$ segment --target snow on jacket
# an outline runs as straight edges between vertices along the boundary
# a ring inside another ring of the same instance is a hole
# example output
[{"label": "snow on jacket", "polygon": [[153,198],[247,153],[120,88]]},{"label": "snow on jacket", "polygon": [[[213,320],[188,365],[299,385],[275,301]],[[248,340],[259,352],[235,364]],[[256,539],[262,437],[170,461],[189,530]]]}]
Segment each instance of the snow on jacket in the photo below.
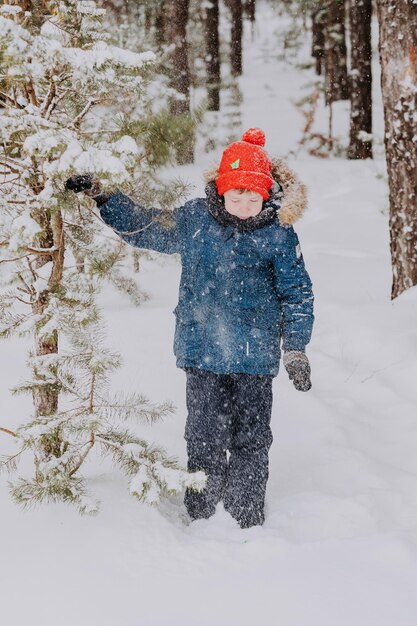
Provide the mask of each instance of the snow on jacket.
[{"label": "snow on jacket", "polygon": [[291,224],[302,214],[306,206],[305,188],[281,159],[273,161],[273,175],[283,193],[278,202],[276,185],[258,216],[244,220],[229,215],[224,208],[223,199],[216,193],[214,181],[206,186],[206,198],[197,198],[170,212],[157,209],[145,209],[120,192],[114,193],[100,209],[102,218],[127,242],[135,246],[168,254],[178,253],[181,257],[182,269],[178,305],[175,310],[176,324],[174,347],[178,367],[203,369],[220,373],[236,373],[277,375],[279,366],[281,340],[284,350],[303,350],[310,339],[313,322],[313,305],[312,284],[306,271],[297,236]]}]

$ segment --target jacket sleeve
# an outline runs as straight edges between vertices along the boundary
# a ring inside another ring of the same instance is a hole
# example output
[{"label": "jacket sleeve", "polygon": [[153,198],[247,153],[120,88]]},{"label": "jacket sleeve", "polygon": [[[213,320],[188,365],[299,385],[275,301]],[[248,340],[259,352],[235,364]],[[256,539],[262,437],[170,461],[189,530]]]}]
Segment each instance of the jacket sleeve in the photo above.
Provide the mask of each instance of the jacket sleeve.
[{"label": "jacket sleeve", "polygon": [[102,219],[107,224],[128,243],[136,247],[148,249],[168,254],[180,252],[179,221],[179,208],[172,211],[166,211],[159,209],[142,207],[134,203],[132,199],[120,192],[116,192],[99,208]]},{"label": "jacket sleeve", "polygon": [[284,351],[297,350],[303,350],[310,341],[314,319],[313,310],[313,300],[312,283],[304,265],[298,238],[292,227],[286,227],[284,231],[284,244],[274,259],[275,286],[282,306],[282,335],[283,347]]}]

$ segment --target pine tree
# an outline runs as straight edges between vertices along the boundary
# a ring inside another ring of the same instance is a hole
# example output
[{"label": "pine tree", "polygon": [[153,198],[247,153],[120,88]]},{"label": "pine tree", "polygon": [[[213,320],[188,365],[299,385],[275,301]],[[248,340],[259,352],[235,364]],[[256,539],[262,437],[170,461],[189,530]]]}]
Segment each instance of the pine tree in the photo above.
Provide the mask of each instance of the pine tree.
[{"label": "pine tree", "polygon": [[108,44],[109,38],[101,23],[104,12],[91,0],[45,0],[31,5],[32,12],[23,12],[21,6],[4,4],[0,10],[0,62],[4,79],[2,98],[4,108],[0,121],[2,181],[0,185],[0,210],[1,230],[0,253],[1,283],[0,336],[32,335],[35,347],[29,356],[30,378],[14,390],[33,395],[34,415],[14,432],[1,428],[17,438],[19,453],[3,460],[3,466],[14,469],[16,460],[28,452],[34,459],[34,477],[17,479],[11,486],[12,495],[20,503],[61,500],[75,503],[83,513],[97,508],[87,496],[87,484],[79,471],[93,447],[110,456],[131,477],[130,491],[144,502],[156,503],[162,493],[174,492],[185,486],[200,488],[205,481],[201,473],[187,474],[160,448],[151,446],[126,427],[128,420],[152,421],[173,411],[170,404],[153,405],[139,394],[113,396],[107,390],[108,377],[121,360],[105,348],[96,297],[104,276],[110,275],[127,289],[135,287],[120,271],[125,249],[118,237],[109,237],[94,213],[89,201],[64,191],[64,182],[70,174],[88,171],[96,174],[110,188],[117,186],[129,192],[134,178],[147,179],[146,143],[141,145],[126,132],[129,123],[108,114],[121,101],[136,98],[138,123],[150,105],[146,101],[146,85],[154,53],[135,53]]},{"label": "pine tree", "polygon": [[[200,79],[196,70],[196,60],[203,59],[202,33],[201,18],[202,9],[197,4],[187,16],[180,12],[181,6],[176,3],[171,6],[168,0],[148,0],[146,5],[128,2],[117,3],[105,16],[113,44],[136,52],[151,48],[156,54],[154,65],[158,75],[158,81],[152,84],[153,97],[148,102],[140,103],[141,112],[138,119],[136,100],[130,99],[119,103],[119,112],[123,112],[123,122],[125,131],[144,145],[146,155],[145,164],[151,166],[145,178],[131,191],[138,201],[148,204],[158,203],[164,205],[180,198],[187,190],[181,182],[169,183],[169,188],[158,175],[158,168],[168,164],[183,164],[193,158],[195,136],[197,127],[201,122],[202,111],[198,107],[191,111],[191,91]],[[184,39],[177,40],[174,36],[177,30],[170,18],[170,11],[178,11]],[[187,83],[183,84],[177,54],[185,41],[185,51],[180,62],[186,61]],[[102,4],[106,4],[105,0],[98,0]]]}]

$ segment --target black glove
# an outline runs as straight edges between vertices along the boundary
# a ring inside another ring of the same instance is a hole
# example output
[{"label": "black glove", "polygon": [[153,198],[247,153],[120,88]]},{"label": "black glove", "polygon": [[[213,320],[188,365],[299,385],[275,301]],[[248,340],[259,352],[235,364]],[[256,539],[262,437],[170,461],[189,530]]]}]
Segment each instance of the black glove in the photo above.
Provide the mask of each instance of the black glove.
[{"label": "black glove", "polygon": [[87,174],[77,175],[72,176],[68,178],[65,184],[65,188],[73,191],[77,193],[88,190],[91,190],[93,186],[93,175],[88,173]]},{"label": "black glove", "polygon": [[304,352],[298,351],[289,351],[284,354],[283,361],[288,374],[296,389],[304,392],[309,390],[312,386],[310,376],[311,378],[311,371],[308,359]]},{"label": "black glove", "polygon": [[72,176],[66,180],[65,187],[66,189],[74,191],[76,193],[83,192],[87,195],[95,200],[98,206],[100,206],[106,203],[110,196],[102,192],[100,181],[91,173],[85,173],[87,174],[76,175]]}]

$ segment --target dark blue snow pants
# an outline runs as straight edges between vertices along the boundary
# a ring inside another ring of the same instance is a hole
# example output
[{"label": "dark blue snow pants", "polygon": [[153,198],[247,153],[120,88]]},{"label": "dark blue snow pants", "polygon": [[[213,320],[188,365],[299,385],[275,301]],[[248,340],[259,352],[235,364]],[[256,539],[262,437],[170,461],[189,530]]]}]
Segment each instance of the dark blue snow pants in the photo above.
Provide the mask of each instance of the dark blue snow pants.
[{"label": "dark blue snow pants", "polygon": [[222,499],[225,508],[239,523],[242,528],[262,524],[264,520],[264,505],[266,485],[268,477],[268,451],[272,443],[272,435],[270,426],[272,403],[272,375],[218,374],[204,370],[186,369],[187,387],[186,392],[188,415],[185,432],[188,456],[188,467],[189,471],[204,470],[208,477],[207,487],[200,494],[187,489],[185,496],[185,504],[191,519],[209,518],[215,511],[216,504]]}]

